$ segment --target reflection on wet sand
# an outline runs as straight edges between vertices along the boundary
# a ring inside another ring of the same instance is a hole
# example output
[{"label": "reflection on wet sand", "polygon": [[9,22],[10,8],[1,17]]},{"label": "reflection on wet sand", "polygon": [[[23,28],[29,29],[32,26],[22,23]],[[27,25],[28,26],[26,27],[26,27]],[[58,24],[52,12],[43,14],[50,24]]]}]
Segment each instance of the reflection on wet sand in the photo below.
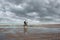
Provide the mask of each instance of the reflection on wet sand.
[{"label": "reflection on wet sand", "polygon": [[24,30],[23,27],[21,28],[0,28],[0,40],[60,40],[60,28],[50,28],[40,27],[36,28],[38,27],[28,27],[27,34],[24,34]]}]

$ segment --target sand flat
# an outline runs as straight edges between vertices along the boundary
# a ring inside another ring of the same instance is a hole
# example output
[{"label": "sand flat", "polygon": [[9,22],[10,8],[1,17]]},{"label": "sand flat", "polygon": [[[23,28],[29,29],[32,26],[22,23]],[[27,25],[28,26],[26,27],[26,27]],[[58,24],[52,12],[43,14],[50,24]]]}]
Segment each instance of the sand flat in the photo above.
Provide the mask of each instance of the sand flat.
[{"label": "sand flat", "polygon": [[60,40],[60,33],[36,33],[25,35],[22,34],[24,33],[18,33],[14,35],[12,34],[10,34],[6,35],[6,36],[8,40],[10,39],[13,40],[11,39],[15,38],[15,40],[22,40],[20,39],[27,40]]},{"label": "sand flat", "polygon": [[28,27],[28,31],[25,35],[24,32],[23,27],[21,28],[0,28],[0,40],[60,40],[60,28],[52,28],[42,27],[36,28],[38,27]]},{"label": "sand flat", "polygon": [[[28,25],[28,27],[42,27],[53,28],[60,28],[60,24],[38,24],[36,25]],[[24,25],[14,24],[0,24],[0,28],[14,28],[16,27],[17,28],[19,27],[22,28],[20,27]],[[12,27],[12,26],[13,26],[14,27]]]}]

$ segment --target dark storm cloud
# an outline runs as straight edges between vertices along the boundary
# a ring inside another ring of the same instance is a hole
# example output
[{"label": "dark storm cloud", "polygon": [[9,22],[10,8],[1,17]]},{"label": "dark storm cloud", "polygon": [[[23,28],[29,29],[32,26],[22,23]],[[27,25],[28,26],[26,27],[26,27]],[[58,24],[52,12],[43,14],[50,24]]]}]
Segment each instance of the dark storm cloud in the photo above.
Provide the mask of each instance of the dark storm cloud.
[{"label": "dark storm cloud", "polygon": [[23,2],[25,0],[6,0],[9,2],[17,4],[17,5]]}]

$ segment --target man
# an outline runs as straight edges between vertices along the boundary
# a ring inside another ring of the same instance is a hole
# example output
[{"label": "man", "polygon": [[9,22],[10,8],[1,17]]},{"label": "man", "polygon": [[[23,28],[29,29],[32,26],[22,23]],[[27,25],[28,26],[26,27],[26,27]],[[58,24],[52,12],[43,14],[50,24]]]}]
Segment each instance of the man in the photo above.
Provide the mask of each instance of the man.
[{"label": "man", "polygon": [[24,24],[24,26],[27,26],[27,23],[25,19]]},{"label": "man", "polygon": [[26,20],[24,22],[24,35],[27,31],[27,27],[28,29],[27,25],[28,27]]}]

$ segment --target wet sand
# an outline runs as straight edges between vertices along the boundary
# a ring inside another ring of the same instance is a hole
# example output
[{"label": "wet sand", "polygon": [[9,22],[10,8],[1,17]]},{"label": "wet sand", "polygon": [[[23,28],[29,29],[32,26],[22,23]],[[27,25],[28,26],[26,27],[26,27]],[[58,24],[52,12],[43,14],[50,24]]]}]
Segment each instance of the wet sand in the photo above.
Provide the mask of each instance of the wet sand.
[{"label": "wet sand", "polygon": [[35,27],[29,27],[27,33],[24,34],[24,32],[23,27],[21,28],[0,28],[0,40],[60,40],[60,28],[53,28],[41,27],[37,27],[39,28]]},{"label": "wet sand", "polygon": [[15,38],[15,40],[60,40],[60,33],[36,33],[30,34],[26,35],[28,34],[23,35],[22,33],[17,33],[16,35],[12,34],[7,34],[7,36],[6,36],[8,40],[13,40],[11,39]]},{"label": "wet sand", "polygon": [[[60,28],[60,24],[37,24],[35,25],[27,25],[30,27],[42,27],[53,28]],[[10,28],[14,28],[15,25],[15,28],[19,28],[19,27],[24,25],[16,24],[0,24],[0,28]],[[13,26],[14,27],[12,27],[12,26]]]},{"label": "wet sand", "polygon": [[39,26],[44,27],[55,28],[60,28],[60,24],[43,24]]}]

